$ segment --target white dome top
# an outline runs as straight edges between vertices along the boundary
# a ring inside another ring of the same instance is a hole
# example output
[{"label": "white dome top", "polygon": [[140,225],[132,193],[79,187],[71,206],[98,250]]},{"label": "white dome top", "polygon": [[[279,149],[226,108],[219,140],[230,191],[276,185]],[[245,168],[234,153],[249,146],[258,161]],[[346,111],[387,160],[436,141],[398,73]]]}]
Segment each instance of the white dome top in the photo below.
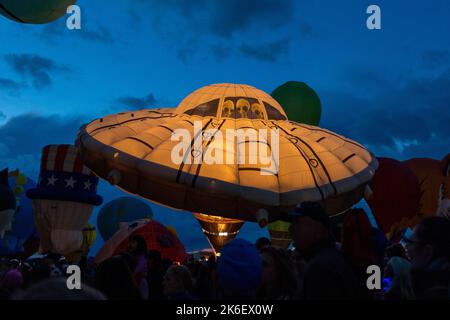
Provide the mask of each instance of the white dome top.
[{"label": "white dome top", "polygon": [[257,118],[277,120],[286,120],[287,116],[280,104],[268,94],[263,91],[249,85],[224,83],[222,84],[214,84],[203,87],[193,92],[183,99],[176,109],[176,113],[181,114],[185,113],[191,115],[208,116],[220,118],[228,117],[229,118]]}]

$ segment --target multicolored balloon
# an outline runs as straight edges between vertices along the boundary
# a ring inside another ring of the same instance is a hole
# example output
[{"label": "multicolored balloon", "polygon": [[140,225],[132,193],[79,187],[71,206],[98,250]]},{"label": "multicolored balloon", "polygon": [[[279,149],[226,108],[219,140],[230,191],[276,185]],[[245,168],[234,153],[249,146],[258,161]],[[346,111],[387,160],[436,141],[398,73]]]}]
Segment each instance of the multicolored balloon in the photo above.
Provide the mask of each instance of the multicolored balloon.
[{"label": "multicolored balloon", "polygon": [[[184,246],[177,236],[176,236],[163,225],[159,222],[152,220],[150,220],[143,226],[134,230],[130,235],[141,235],[146,241],[148,250],[156,250],[160,252],[162,259],[169,259],[175,262],[183,263],[187,258],[187,254]],[[128,238],[119,244],[115,251],[116,254],[126,251],[128,247]]]},{"label": "multicolored balloon", "polygon": [[275,89],[271,94],[274,99],[281,105],[288,116],[289,120],[291,120],[300,123],[318,126],[320,122],[322,108],[320,99],[316,92],[304,82],[289,81]]},{"label": "multicolored balloon", "polygon": [[39,24],[48,23],[58,19],[66,14],[68,6],[75,4],[77,0],[0,0],[0,14],[14,21],[22,23]]},{"label": "multicolored balloon", "polygon": [[148,219],[139,220],[130,222],[123,222],[119,224],[119,229],[112,237],[107,240],[99,250],[95,256],[94,260],[94,264],[98,265],[105,260],[114,255],[115,252],[118,246],[123,242],[136,230],[146,225],[150,220]]},{"label": "multicolored balloon", "polygon": [[106,241],[112,237],[119,229],[120,223],[129,222],[142,219],[149,219],[153,217],[153,212],[150,206],[145,202],[137,198],[129,197],[121,197],[105,204],[101,209],[97,217],[97,227],[100,234],[104,241]]}]

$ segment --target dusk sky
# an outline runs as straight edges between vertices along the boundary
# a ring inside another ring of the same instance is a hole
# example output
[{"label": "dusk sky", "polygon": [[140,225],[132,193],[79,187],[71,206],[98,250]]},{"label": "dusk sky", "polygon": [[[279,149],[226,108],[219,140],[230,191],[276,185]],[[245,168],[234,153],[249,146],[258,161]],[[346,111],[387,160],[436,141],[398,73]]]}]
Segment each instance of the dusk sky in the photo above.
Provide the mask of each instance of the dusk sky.
[{"label": "dusk sky", "polygon": [[[320,126],[344,135],[363,144],[377,156],[392,157],[402,160],[414,157],[430,157],[440,159],[450,151],[450,2],[446,0],[421,1],[377,0],[370,2],[358,0],[337,1],[289,0],[114,0],[78,0],[82,15],[82,30],[67,30],[65,18],[46,25],[24,25],[0,17],[0,168],[20,169],[33,179],[38,178],[41,149],[48,144],[74,143],[78,129],[81,125],[101,116],[126,110],[156,107],[175,107],[189,93],[207,84],[227,82],[249,84],[270,93],[278,86],[289,80],[303,81],[315,89],[321,99],[323,108]],[[180,213],[152,204],[156,220],[174,226],[188,250],[209,246],[196,220],[188,213]],[[366,28],[367,6],[375,4],[381,8],[381,30],[370,30]],[[239,235],[252,241],[268,232],[248,222]],[[103,182],[98,190],[106,202],[125,194]],[[99,238],[94,248],[102,244]]]}]

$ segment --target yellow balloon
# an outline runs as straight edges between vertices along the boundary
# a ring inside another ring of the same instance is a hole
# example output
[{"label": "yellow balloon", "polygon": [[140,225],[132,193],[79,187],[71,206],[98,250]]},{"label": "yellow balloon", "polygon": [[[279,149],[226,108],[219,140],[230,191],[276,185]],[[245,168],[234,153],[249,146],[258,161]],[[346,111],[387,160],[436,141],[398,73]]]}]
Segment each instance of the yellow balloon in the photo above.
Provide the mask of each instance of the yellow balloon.
[{"label": "yellow balloon", "polygon": [[271,241],[273,246],[281,248],[286,249],[288,248],[291,242],[291,239],[289,231],[290,223],[281,220],[277,220],[269,224],[267,228],[271,237]]},{"label": "yellow balloon", "polygon": [[19,174],[16,178],[16,185],[22,185],[26,184],[27,180],[27,177],[23,174]]}]

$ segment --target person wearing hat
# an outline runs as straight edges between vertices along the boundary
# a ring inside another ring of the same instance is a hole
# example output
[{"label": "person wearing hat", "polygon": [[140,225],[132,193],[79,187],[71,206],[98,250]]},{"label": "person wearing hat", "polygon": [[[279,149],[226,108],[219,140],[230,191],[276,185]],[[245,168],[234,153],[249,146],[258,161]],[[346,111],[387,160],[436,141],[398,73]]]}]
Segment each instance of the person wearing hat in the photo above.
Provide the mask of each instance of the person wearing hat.
[{"label": "person wearing hat", "polygon": [[301,291],[299,294],[299,299],[314,300],[326,300],[355,299],[357,290],[356,279],[351,267],[337,249],[332,230],[332,223],[328,215],[318,203],[306,202],[297,206],[295,210],[289,213],[292,223],[289,230],[294,244],[297,251],[303,256],[306,261],[303,278],[301,282]]},{"label": "person wearing hat", "polygon": [[44,253],[51,252],[66,255],[73,253],[81,248],[83,240],[82,230],[87,224],[94,207],[100,205],[104,199],[96,193],[98,179],[83,163],[76,147],[71,145],[50,145],[43,148],[41,162],[40,174],[37,187],[27,191],[27,196],[33,200],[33,215],[40,238],[40,247],[39,251]]}]

